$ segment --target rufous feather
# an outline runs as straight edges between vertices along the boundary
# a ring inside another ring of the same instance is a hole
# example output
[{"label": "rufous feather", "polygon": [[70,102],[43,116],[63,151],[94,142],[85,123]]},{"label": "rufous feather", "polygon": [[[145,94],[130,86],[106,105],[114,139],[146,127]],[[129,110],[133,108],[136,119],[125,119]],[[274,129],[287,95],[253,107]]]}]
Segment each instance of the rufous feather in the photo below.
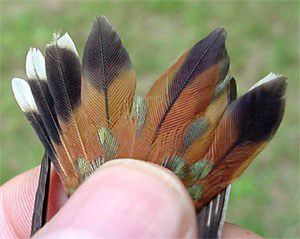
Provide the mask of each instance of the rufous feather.
[{"label": "rufous feather", "polygon": [[[227,73],[229,66],[229,60],[225,46],[225,38],[226,34],[224,29],[218,28],[202,40],[197,43],[190,49],[185,52],[174,65],[167,70],[154,84],[149,91],[145,98],[145,102],[147,109],[146,119],[144,125],[137,136],[134,152],[134,157],[138,159],[149,160],[156,163],[161,164],[167,154],[171,156],[178,147],[178,143],[181,143],[184,130],[193,119],[208,106],[216,84],[224,79]],[[157,151],[163,152],[165,155],[157,155]]]},{"label": "rufous feather", "polygon": [[206,155],[199,161],[204,160],[211,166],[207,176],[197,181],[195,185],[200,185],[203,187],[202,194],[196,204],[198,208],[208,202],[211,198],[222,190],[242,173],[248,166],[259,152],[265,147],[267,143],[273,136],[277,130],[283,117],[285,104],[286,78],[280,75],[270,74],[259,82],[255,87],[232,103],[225,112],[218,126],[215,131],[213,142]]},{"label": "rufous feather", "polygon": [[[212,142],[213,138],[213,133],[219,122],[223,114],[227,107],[236,97],[236,87],[235,80],[228,75],[223,82],[220,82],[219,86],[216,87],[215,92],[207,109],[197,117],[194,120],[191,125],[185,133],[184,144],[185,151],[183,156],[187,163],[191,165],[199,160],[206,153]],[[222,90],[219,89],[222,87]]]},{"label": "rufous feather", "polygon": [[[87,119],[90,146],[92,149],[92,157],[96,158],[102,155],[108,160],[117,155],[122,155],[125,157],[131,157],[133,148],[128,149],[129,154],[118,152],[129,141],[134,141],[134,138],[128,138],[132,133],[128,135],[117,132],[120,128],[120,123],[123,122],[123,127],[132,127],[132,119],[129,117],[131,110],[136,87],[135,74],[128,54],[115,30],[114,30],[104,15],[95,19],[92,29],[85,46],[83,57],[83,74],[81,99],[84,107]],[[110,139],[105,141],[105,145],[101,143],[102,141],[100,137],[101,149],[99,146],[99,136],[106,132]],[[128,131],[129,129],[123,129]]]}]

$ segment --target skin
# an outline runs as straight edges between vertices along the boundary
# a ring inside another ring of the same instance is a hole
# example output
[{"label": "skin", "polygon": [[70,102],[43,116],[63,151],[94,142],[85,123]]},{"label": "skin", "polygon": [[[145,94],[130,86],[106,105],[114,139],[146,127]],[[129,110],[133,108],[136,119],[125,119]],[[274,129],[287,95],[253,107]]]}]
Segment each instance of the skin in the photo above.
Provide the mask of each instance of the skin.
[{"label": "skin", "polygon": [[[197,233],[196,224],[196,217],[193,204],[186,190],[177,177],[162,167],[139,161],[128,159],[112,161],[104,165],[76,190],[67,202],[58,176],[54,173],[52,174],[49,204],[49,221],[33,238],[87,238],[91,239],[98,238],[196,238]],[[30,234],[30,227],[35,193],[38,181],[39,168],[35,168],[10,180],[0,188],[0,238],[28,238]],[[222,238],[262,238],[257,235],[238,226],[230,223],[225,223]]]}]

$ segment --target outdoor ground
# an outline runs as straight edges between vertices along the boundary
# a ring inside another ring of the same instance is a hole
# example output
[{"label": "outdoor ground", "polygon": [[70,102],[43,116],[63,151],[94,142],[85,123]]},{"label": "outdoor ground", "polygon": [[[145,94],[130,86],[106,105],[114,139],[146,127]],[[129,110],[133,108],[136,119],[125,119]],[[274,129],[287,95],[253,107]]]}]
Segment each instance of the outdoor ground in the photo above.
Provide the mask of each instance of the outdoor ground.
[{"label": "outdoor ground", "polygon": [[94,17],[103,14],[107,16],[116,28],[131,56],[138,80],[138,94],[144,94],[153,81],[187,48],[218,26],[225,26],[228,32],[227,47],[231,60],[231,72],[237,80],[239,94],[243,93],[258,80],[272,71],[280,73],[288,77],[288,86],[286,112],[282,124],[273,140],[257,158],[244,175],[234,184],[228,211],[228,220],[241,225],[265,237],[290,238],[300,237],[299,224],[299,86],[299,1],[287,1],[211,2],[133,2],[105,2],[100,4],[95,2],[66,2],[51,1],[51,3],[41,2],[1,1],[1,162],[1,184],[18,174],[38,165],[43,153],[41,145],[16,103],[11,90],[11,77],[25,77],[25,57],[30,45],[44,50],[46,44],[50,42],[54,30],[68,31],[76,43],[79,54],[81,54]]}]

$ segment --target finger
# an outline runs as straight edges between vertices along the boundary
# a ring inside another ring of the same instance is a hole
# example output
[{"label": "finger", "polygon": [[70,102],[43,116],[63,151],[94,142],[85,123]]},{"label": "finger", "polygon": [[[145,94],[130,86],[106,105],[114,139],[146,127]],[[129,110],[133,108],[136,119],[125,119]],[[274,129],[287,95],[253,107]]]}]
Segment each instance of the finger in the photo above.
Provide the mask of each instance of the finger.
[{"label": "finger", "polygon": [[84,183],[71,197],[52,220],[48,223],[37,233],[36,238],[44,238],[42,237],[57,238],[188,238],[195,237],[196,233],[196,219],[194,206],[186,190],[183,185],[176,176],[167,170],[161,167],[140,161],[123,159],[109,162],[103,166]]},{"label": "finger", "polygon": [[[30,234],[32,214],[33,214],[34,200],[38,183],[39,171],[39,167],[35,168],[15,177],[3,185],[0,189],[0,226],[1,238],[28,238]],[[57,175],[54,172],[51,176],[50,190],[49,203],[49,217],[53,216],[61,206],[65,200],[62,191],[62,187]]]},{"label": "finger", "polygon": [[0,229],[3,234],[3,238],[28,238],[29,236],[31,219],[34,202],[34,198],[35,192],[37,185],[37,181],[39,170],[39,168],[35,168],[18,176],[9,181],[3,185],[0,189],[1,198]]},{"label": "finger", "polygon": [[239,226],[235,224],[226,222],[224,225],[223,231],[222,234],[222,239],[240,238],[241,239],[261,239],[262,237],[254,233]]}]

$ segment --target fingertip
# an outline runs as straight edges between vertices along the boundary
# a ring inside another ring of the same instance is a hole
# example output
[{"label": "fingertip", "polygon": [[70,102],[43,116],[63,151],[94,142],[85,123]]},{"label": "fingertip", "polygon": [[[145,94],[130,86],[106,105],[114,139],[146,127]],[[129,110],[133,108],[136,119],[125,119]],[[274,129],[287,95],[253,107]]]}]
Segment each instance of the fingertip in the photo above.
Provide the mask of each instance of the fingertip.
[{"label": "fingertip", "polygon": [[169,171],[161,167],[141,161],[128,159],[114,160],[104,165],[84,183],[76,191],[53,219],[38,233],[40,236],[47,235],[67,230],[85,232],[104,238],[134,238],[138,237],[149,238],[163,237],[166,238],[186,238],[195,237],[196,233],[196,223],[195,210],[192,201],[183,185],[176,176]]},{"label": "fingertip", "polygon": [[32,212],[33,214],[34,199],[39,171],[38,167],[35,168],[15,177],[7,182],[0,188],[1,196],[1,213],[2,217],[1,223],[6,224],[1,226],[2,229],[7,229],[6,234],[9,235],[14,235],[18,238],[28,238],[30,233],[31,222]]},{"label": "fingertip", "polygon": [[[0,191],[1,198],[0,199],[0,233],[1,231],[0,238],[4,234],[6,235],[2,238],[29,238],[30,234],[32,217],[33,213],[35,197],[38,184],[40,167],[36,167],[11,179],[1,186]],[[50,189],[48,211],[48,218],[51,218],[59,209],[66,199],[65,193],[63,191],[62,185],[57,174],[52,170],[50,185]]]}]

